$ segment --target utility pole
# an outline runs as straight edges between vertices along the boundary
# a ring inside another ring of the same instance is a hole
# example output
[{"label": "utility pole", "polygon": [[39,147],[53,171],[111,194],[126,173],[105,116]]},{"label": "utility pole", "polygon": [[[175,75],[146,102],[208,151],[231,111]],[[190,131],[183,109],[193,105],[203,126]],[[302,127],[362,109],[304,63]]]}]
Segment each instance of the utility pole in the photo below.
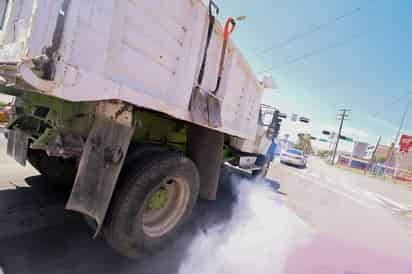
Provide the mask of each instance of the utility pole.
[{"label": "utility pole", "polygon": [[394,156],[395,148],[396,145],[400,136],[401,131],[403,127],[405,121],[406,115],[408,111],[410,103],[410,101],[411,103],[410,98],[407,102],[404,112],[403,112],[399,127],[393,143],[391,145],[390,151],[388,156],[387,163],[391,163]]},{"label": "utility pole", "polygon": [[373,162],[375,162],[376,159],[375,158],[376,152],[378,148],[380,145],[381,140],[382,136],[379,136],[378,140],[374,149],[372,153],[371,158],[369,161],[367,168],[364,173],[366,174],[369,169],[371,166]]},{"label": "utility pole", "polygon": [[332,159],[332,163],[330,164],[334,165],[334,163],[339,142],[340,139],[343,126],[343,122],[345,121],[348,116],[347,112],[351,111],[348,109],[343,109],[342,108],[341,113],[338,114],[338,116],[340,119],[340,123],[337,137],[336,144],[334,148]]},{"label": "utility pole", "polygon": [[333,151],[335,140],[336,134],[335,132],[331,132],[330,135],[329,146],[328,151],[330,154],[329,156],[328,154],[328,159],[330,162],[332,157]]}]

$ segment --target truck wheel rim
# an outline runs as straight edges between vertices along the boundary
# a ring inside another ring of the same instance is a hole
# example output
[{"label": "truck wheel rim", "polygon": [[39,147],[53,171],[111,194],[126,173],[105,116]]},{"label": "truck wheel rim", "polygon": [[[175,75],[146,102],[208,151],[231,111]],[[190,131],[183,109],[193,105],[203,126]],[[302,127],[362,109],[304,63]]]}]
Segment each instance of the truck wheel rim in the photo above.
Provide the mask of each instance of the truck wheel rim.
[{"label": "truck wheel rim", "polygon": [[166,178],[159,187],[150,193],[147,198],[144,205],[143,222],[143,231],[148,237],[157,238],[163,236],[174,228],[179,223],[185,212],[189,203],[190,193],[189,183],[186,179],[180,178]]}]

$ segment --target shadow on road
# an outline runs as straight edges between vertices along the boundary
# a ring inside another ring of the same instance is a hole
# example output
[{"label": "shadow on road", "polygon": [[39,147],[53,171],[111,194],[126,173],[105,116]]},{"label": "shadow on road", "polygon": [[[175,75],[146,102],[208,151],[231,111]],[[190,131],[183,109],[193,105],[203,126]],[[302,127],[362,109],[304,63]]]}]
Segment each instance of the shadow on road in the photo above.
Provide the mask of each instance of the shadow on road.
[{"label": "shadow on road", "polygon": [[280,186],[279,182],[275,181],[271,179],[266,178],[265,180],[268,185],[277,193],[281,195],[282,195],[286,196],[287,194],[283,192],[279,191],[280,187]]},{"label": "shadow on road", "polygon": [[231,218],[235,198],[229,183],[224,182],[220,188],[217,201],[199,201],[194,213],[194,217],[183,233],[172,246],[153,256],[138,261],[134,261],[121,257],[108,248],[102,237],[92,240],[92,232],[84,222],[80,214],[63,210],[68,195],[47,183],[43,177],[39,176],[26,178],[27,184],[31,187],[21,187],[0,191],[0,274],[2,269],[5,274],[38,274],[51,273],[55,274],[76,273],[119,273],[146,273],[176,273],[182,261],[185,257],[189,244],[199,230],[205,231],[215,224],[223,223]]}]

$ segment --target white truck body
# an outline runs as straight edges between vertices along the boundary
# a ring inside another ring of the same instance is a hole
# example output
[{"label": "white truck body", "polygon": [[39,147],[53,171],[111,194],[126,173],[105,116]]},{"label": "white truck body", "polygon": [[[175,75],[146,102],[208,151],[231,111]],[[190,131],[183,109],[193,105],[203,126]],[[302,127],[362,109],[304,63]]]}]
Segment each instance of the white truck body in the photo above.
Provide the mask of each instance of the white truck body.
[{"label": "white truck body", "polygon": [[[71,101],[121,100],[143,108],[159,111],[181,120],[192,122],[189,107],[190,98],[197,79],[204,53],[208,23],[208,9],[201,0],[121,0],[2,0],[0,7],[0,56],[0,63],[15,64],[18,77],[41,92]],[[260,104],[264,87],[232,40],[229,40],[221,86],[217,95],[222,101],[222,126],[216,130],[255,143],[257,134],[257,123]],[[58,17],[56,10],[60,10],[60,14],[64,13],[64,26],[59,47],[56,53],[54,80],[43,80],[32,71],[33,64],[32,60],[43,56],[46,48],[51,47],[54,39]],[[216,85],[223,38],[223,28],[219,22],[215,27],[208,53],[204,80],[201,88],[212,90]],[[254,153],[257,149],[236,139],[232,143],[239,148]],[[69,6],[67,12],[60,9],[65,3]],[[268,142],[264,142],[266,147],[258,150],[266,151]],[[3,81],[15,81],[9,79]]]},{"label": "white truck body", "polygon": [[86,216],[97,234],[102,231],[107,242],[122,255],[132,258],[161,249],[174,237],[189,218],[198,198],[216,200],[220,183],[233,171],[247,172],[254,178],[263,178],[269,167],[268,148],[276,134],[273,115],[271,124],[265,126],[262,120],[261,98],[265,87],[272,86],[269,77],[259,81],[241,53],[229,36],[237,22],[231,17],[224,27],[218,22],[214,23],[219,9],[212,0],[207,6],[200,0],[0,0],[0,93],[16,96],[7,127],[7,153],[22,165],[29,163],[51,182],[71,187],[71,193],[66,204],[66,209],[76,211]]}]

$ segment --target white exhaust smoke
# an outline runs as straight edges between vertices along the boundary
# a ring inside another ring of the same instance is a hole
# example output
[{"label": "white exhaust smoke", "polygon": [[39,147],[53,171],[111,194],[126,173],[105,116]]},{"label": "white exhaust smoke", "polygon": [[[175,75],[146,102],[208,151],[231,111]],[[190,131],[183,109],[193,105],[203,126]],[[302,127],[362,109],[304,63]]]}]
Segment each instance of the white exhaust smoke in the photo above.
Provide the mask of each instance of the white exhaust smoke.
[{"label": "white exhaust smoke", "polygon": [[234,206],[232,218],[224,224],[216,225],[204,232],[199,232],[188,249],[188,256],[182,263],[179,270],[179,274],[271,274],[282,273],[289,251],[299,243],[306,239],[309,233],[307,226],[284,206],[278,194],[264,182],[252,182],[245,180],[237,180],[237,182],[232,182],[237,192],[237,202]]}]

